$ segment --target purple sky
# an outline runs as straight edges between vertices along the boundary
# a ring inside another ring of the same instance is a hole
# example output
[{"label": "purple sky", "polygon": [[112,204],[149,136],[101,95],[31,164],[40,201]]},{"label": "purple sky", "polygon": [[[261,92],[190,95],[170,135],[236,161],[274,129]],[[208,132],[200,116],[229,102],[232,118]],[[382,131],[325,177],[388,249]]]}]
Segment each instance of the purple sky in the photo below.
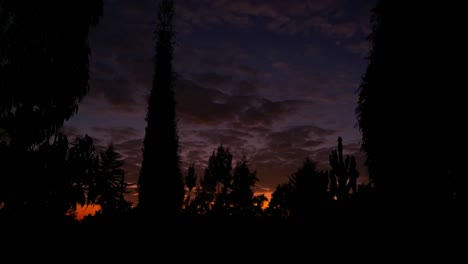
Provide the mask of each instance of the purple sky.
[{"label": "purple sky", "polygon": [[[229,148],[236,160],[246,155],[252,169],[257,170],[258,177],[257,192],[268,192],[287,179],[302,163],[307,156],[319,163],[320,168],[328,169],[328,154],[336,148],[338,136],[342,136],[345,153],[355,155],[360,165],[361,181],[367,181],[363,155],[359,151],[360,136],[354,111],[357,104],[357,90],[367,65],[366,55],[370,46],[366,38],[370,31],[369,14],[376,0],[181,0],[176,0],[175,22],[177,31],[174,66],[178,76],[176,91],[183,174],[189,162],[195,162],[200,177],[209,157],[220,143]],[[113,142],[117,150],[125,156],[128,182],[136,183],[138,176],[148,97],[152,82],[153,31],[155,26],[156,1],[148,0],[131,1],[125,0],[106,0],[104,17],[89,38],[92,50],[90,92],[81,105],[78,114],[66,123],[66,131],[72,136],[88,134],[101,146]]]}]

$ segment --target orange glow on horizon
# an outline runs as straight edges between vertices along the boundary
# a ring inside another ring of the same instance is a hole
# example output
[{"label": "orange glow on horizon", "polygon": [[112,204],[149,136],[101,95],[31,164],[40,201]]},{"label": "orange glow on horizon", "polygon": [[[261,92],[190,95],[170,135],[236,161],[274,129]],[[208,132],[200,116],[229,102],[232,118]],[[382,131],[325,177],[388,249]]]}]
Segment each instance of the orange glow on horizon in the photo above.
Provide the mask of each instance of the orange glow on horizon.
[{"label": "orange glow on horizon", "polygon": [[271,199],[272,191],[269,191],[265,192],[255,192],[254,194],[255,196],[263,194],[268,200],[264,202],[263,207],[262,205],[262,209],[266,209],[268,207],[269,203],[269,202]]},{"label": "orange glow on horizon", "polygon": [[[75,219],[79,220],[81,221],[85,216],[89,216],[89,215],[93,216],[101,209],[100,205],[95,205],[91,204],[93,205],[84,205],[86,206],[77,205],[75,213]],[[262,209],[266,209],[268,206],[271,199],[272,192],[270,191],[266,191],[268,192],[255,192],[254,195],[261,195],[263,194],[268,200],[263,203]]]},{"label": "orange glow on horizon", "polygon": [[77,220],[81,220],[86,216],[91,215],[95,215],[97,211],[98,211],[102,208],[98,205],[84,205],[86,206],[77,205],[77,207],[75,213],[76,213],[75,217]]}]

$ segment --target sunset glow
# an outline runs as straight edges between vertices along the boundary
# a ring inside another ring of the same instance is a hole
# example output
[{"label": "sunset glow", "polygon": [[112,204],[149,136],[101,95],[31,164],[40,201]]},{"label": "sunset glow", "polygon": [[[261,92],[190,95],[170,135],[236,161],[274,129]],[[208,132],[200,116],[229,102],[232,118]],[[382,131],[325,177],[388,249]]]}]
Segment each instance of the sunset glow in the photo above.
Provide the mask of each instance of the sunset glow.
[{"label": "sunset glow", "polygon": [[90,216],[96,215],[94,214],[102,208],[98,205],[84,205],[86,206],[77,205],[75,218],[78,220],[81,220],[86,216],[92,215]]}]

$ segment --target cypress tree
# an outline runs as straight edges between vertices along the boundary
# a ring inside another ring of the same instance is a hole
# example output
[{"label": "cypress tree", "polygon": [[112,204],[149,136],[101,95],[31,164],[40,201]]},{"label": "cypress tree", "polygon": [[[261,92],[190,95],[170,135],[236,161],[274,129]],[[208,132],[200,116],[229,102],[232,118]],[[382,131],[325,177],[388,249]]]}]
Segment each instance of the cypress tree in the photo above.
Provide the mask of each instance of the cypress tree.
[{"label": "cypress tree", "polygon": [[154,61],[154,72],[146,119],[147,124],[145,134],[143,152],[143,159],[139,179],[139,195],[138,208],[144,213],[159,213],[165,216],[175,215],[181,210],[184,196],[184,188],[180,165],[179,147],[176,116],[176,104],[174,92],[175,75],[172,64],[173,56],[174,37],[175,33],[173,27],[174,4],[173,0],[161,0],[157,16],[157,25],[154,35],[156,40]]}]

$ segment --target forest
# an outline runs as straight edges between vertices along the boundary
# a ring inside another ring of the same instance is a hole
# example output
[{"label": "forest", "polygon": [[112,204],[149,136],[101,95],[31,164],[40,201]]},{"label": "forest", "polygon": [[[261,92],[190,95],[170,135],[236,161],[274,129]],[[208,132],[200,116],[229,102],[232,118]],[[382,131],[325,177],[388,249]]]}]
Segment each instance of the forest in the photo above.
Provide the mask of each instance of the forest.
[{"label": "forest", "polygon": [[[111,233],[131,225],[136,233],[144,234],[145,230],[158,230],[168,225],[181,232],[195,236],[235,236],[239,238],[254,231],[265,236],[274,232],[286,234],[327,230],[329,239],[336,238],[339,244],[347,236],[372,236],[375,229],[390,226],[384,222],[393,219],[393,226],[400,224],[415,227],[422,222],[434,221],[455,233],[464,213],[468,196],[468,182],[462,167],[465,161],[460,152],[462,116],[460,90],[445,79],[447,68],[428,57],[422,43],[434,46],[433,37],[444,30],[422,28],[416,35],[412,30],[420,21],[414,21],[410,10],[402,10],[396,1],[379,1],[372,11],[372,31],[368,38],[371,44],[367,69],[357,90],[359,96],[355,114],[362,137],[361,147],[366,155],[365,163],[369,172],[369,183],[360,184],[355,156],[344,154],[342,138],[337,138],[336,149],[329,153],[329,170],[318,169],[316,161],[304,156],[302,164],[285,182],[277,186],[270,199],[253,191],[259,180],[249,165],[249,157],[233,157],[230,151],[234,146],[219,145],[211,154],[202,175],[197,175],[194,163],[187,168],[181,168],[174,85],[176,77],[173,64],[175,37],[173,18],[176,14],[173,0],[161,0],[155,18],[157,22],[154,31],[153,83],[147,106],[145,135],[142,148],[143,156],[138,182],[138,203],[131,203],[125,198],[128,192],[124,158],[112,143],[102,152],[95,147],[94,139],[86,134],[72,139],[63,130],[64,123],[79,111],[79,105],[89,92],[89,67],[91,52],[88,41],[89,30],[98,25],[103,16],[104,0],[84,1],[74,4],[75,12],[53,12],[57,8],[64,8],[62,1],[34,1],[26,6],[15,0],[0,0],[0,224],[7,226],[22,223],[24,228],[51,225],[64,227],[71,232],[106,230]],[[80,220],[76,219],[77,206],[99,206],[99,211]],[[431,84],[440,84],[443,89],[426,89]]]}]

